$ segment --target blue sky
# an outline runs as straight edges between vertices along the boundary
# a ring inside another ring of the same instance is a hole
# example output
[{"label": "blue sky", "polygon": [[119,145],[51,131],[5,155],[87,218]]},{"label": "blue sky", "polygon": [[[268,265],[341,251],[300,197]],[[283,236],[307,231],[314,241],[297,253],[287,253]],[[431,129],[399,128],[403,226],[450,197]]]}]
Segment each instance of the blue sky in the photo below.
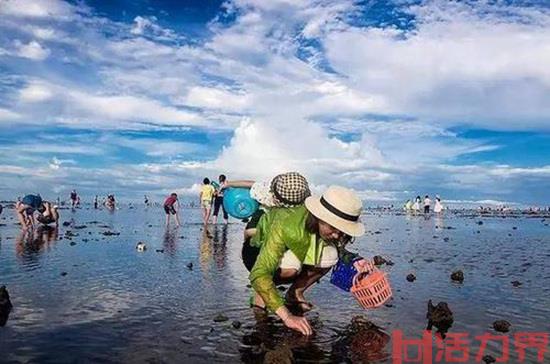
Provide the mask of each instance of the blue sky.
[{"label": "blue sky", "polygon": [[114,193],[124,200],[139,200],[144,193],[159,198],[172,191],[194,195],[203,176],[214,178],[220,173],[236,178],[267,179],[283,171],[298,170],[307,176],[317,193],[333,183],[355,188],[368,203],[398,203],[416,195],[440,194],[445,201],[537,205],[550,205],[550,51],[544,45],[550,44],[550,9],[544,1],[359,1],[337,0],[119,1],[0,0],[0,159],[0,200],[38,191],[47,198],[66,197],[74,187],[86,198],[99,194]]}]

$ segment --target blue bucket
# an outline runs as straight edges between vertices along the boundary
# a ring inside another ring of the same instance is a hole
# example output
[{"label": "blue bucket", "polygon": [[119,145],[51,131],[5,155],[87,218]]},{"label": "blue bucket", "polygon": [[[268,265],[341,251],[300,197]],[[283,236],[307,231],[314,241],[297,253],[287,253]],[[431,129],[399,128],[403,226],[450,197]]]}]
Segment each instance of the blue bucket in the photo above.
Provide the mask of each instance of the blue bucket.
[{"label": "blue bucket", "polygon": [[258,210],[259,206],[258,202],[250,196],[250,190],[245,188],[227,188],[224,192],[223,204],[226,211],[231,216],[239,219],[243,219],[247,218],[251,216]]},{"label": "blue bucket", "polygon": [[338,262],[334,267],[331,275],[330,282],[339,288],[345,291],[349,292],[352,286],[354,277],[358,272],[353,265],[355,259],[348,264],[347,264],[340,260]]}]

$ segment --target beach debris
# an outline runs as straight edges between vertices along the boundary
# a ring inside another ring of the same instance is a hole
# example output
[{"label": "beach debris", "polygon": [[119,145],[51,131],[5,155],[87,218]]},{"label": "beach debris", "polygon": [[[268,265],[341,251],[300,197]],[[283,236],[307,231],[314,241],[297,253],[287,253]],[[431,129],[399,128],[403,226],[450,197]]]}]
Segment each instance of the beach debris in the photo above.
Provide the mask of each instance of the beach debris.
[{"label": "beach debris", "polygon": [[511,281],[511,283],[514,287],[518,287],[522,285],[522,282],[515,280],[513,281]]},{"label": "beach debris", "polygon": [[76,244],[76,242],[72,241],[68,244],[71,246],[75,246]]},{"label": "beach debris", "polygon": [[448,237],[444,237],[443,240],[444,242],[448,242],[449,240],[449,238]]},{"label": "beach debris", "polygon": [[13,306],[10,300],[10,297],[5,285],[4,285],[0,287],[0,327],[4,327],[8,319]]},{"label": "beach debris", "polygon": [[454,321],[452,312],[448,306],[447,302],[439,302],[435,307],[432,303],[431,298],[428,302],[428,309],[426,317],[428,320],[427,330],[432,330],[433,325],[438,329],[438,333],[440,333],[442,338],[445,338],[446,333],[452,325]]},{"label": "beach debris", "polygon": [[236,320],[235,319],[232,323],[233,328],[238,329],[240,328],[242,324],[241,323],[240,321]]},{"label": "beach debris", "polygon": [[406,280],[409,282],[414,282],[416,280],[416,276],[415,275],[411,273],[412,274],[408,274],[406,277]]},{"label": "beach debris", "polygon": [[65,221],[61,224],[65,227],[67,227],[71,225],[71,222],[69,221]]},{"label": "beach debris", "polygon": [[139,252],[143,252],[146,251],[147,248],[145,243],[143,242],[138,242],[136,246],[136,250]]},{"label": "beach debris", "polygon": [[221,314],[216,315],[213,319],[214,322],[224,322],[229,320],[230,319],[226,316],[220,313]]},{"label": "beach debris", "polygon": [[292,351],[287,345],[282,345],[277,347],[273,350],[268,350],[265,354],[263,364],[290,364],[294,363],[294,357]]},{"label": "beach debris", "polygon": [[508,321],[504,320],[498,320],[494,322],[493,323],[493,327],[495,331],[505,333],[509,331],[511,326],[511,325]]},{"label": "beach debris", "polygon": [[117,236],[121,234],[118,232],[109,231],[105,231],[101,233],[106,236]]},{"label": "beach debris", "polygon": [[489,355],[484,355],[482,358],[482,359],[485,364],[489,364],[497,362],[496,361],[496,360],[493,356]]},{"label": "beach debris", "polygon": [[193,268],[193,263],[191,262],[186,265],[189,270],[192,270]]},{"label": "beach debris", "polygon": [[66,276],[68,273],[64,271],[63,272],[62,271],[60,275],[62,276]]},{"label": "beach debris", "polygon": [[477,224],[479,225],[483,225],[483,221],[478,221]]},{"label": "beach debris", "polygon": [[461,270],[457,270],[457,271],[452,272],[451,276],[451,280],[462,283],[464,280],[464,275],[462,271]]},{"label": "beach debris", "polygon": [[515,227],[512,227],[513,230],[517,230],[517,227],[513,226]]},{"label": "beach debris", "polygon": [[159,253],[164,253],[164,249],[156,249],[156,252]]},{"label": "beach debris", "polygon": [[374,265],[379,266],[387,263],[387,260],[382,257],[383,256],[377,255],[373,257],[373,261]]}]

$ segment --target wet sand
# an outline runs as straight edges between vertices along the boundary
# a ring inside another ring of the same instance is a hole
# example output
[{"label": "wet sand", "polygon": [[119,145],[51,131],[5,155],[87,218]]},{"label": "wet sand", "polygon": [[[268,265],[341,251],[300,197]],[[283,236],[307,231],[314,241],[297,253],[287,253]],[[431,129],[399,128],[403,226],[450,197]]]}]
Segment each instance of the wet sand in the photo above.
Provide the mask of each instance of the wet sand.
[{"label": "wet sand", "polygon": [[[161,208],[125,209],[113,211],[85,209],[61,210],[61,221],[70,225],[26,237],[21,234],[12,211],[6,208],[0,217],[0,285],[7,285],[13,307],[5,326],[0,328],[1,362],[59,363],[81,361],[118,362],[259,362],[263,360],[277,362],[391,362],[392,332],[398,329],[408,338],[420,338],[427,324],[427,301],[447,302],[453,313],[453,323],[448,333],[467,332],[470,338],[487,333],[512,337],[517,332],[548,332],[550,310],[550,228],[542,217],[522,216],[511,218],[481,216],[474,213],[452,214],[440,219],[370,212],[365,217],[368,233],[349,248],[365,256],[381,255],[395,264],[381,266],[389,275],[395,297],[388,305],[376,310],[363,310],[349,294],[331,285],[327,276],[306,295],[316,306],[308,315],[316,334],[308,339],[288,330],[276,319],[256,313],[247,307],[250,292],[246,271],[240,259],[243,223],[234,221],[229,226],[215,225],[205,232],[200,223],[199,210],[184,210],[182,228],[165,230]],[[362,331],[351,325],[352,317],[361,315],[377,327]],[[492,323],[501,319],[512,323],[508,333],[496,333]],[[459,269],[465,274],[462,283],[451,280],[451,274]],[[490,345],[485,353],[497,357],[501,354],[497,345]],[[526,362],[537,362],[535,351],[527,351]],[[147,251],[138,252],[135,245],[141,241],[146,243]],[[406,281],[407,274],[414,274],[416,281]],[[213,320],[220,314],[228,320]],[[474,343],[470,351],[477,352],[478,345]],[[511,363],[517,352],[511,348]]]}]

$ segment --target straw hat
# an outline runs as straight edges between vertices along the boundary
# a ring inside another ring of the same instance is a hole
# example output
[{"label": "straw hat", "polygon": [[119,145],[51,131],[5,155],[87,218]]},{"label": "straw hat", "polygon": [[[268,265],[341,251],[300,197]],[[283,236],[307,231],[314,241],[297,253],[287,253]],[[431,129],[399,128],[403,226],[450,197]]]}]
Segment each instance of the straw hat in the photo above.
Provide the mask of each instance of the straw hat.
[{"label": "straw hat", "polygon": [[321,197],[314,196],[308,197],[305,201],[305,205],[309,212],[319,219],[329,224],[335,228],[351,236],[355,237],[362,236],[365,231],[364,225],[360,222],[359,217],[362,210],[362,202],[355,192],[346,188],[338,186],[330,186]]}]

